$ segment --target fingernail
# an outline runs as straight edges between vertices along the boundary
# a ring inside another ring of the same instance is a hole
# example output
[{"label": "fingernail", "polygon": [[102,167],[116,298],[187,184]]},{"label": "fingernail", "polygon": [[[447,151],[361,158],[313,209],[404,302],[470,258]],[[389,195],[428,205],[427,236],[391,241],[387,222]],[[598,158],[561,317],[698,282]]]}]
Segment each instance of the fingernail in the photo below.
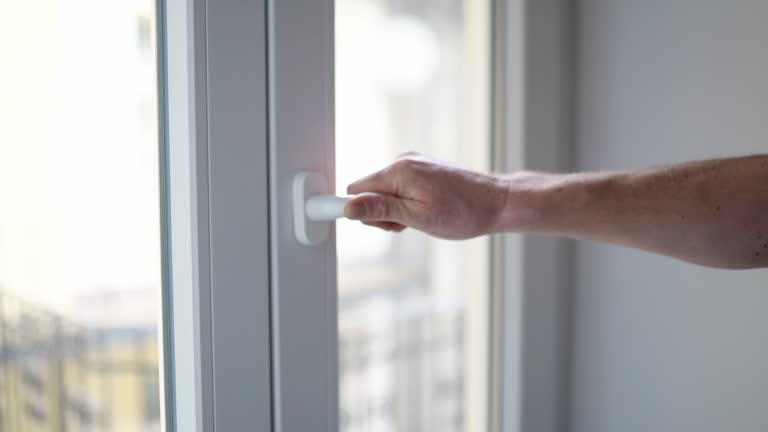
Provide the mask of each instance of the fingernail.
[{"label": "fingernail", "polygon": [[354,220],[359,220],[365,217],[366,209],[363,203],[359,203],[351,202],[347,207],[347,218]]}]

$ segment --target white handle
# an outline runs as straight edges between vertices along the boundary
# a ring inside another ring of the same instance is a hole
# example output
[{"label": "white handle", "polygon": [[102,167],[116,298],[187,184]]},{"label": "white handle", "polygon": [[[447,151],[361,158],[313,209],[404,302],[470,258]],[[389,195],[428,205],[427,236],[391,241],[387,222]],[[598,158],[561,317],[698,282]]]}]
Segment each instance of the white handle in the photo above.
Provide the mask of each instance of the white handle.
[{"label": "white handle", "polygon": [[332,195],[320,195],[312,197],[307,200],[305,208],[307,217],[311,220],[316,221],[330,221],[344,217],[344,209],[346,202],[351,198]]},{"label": "white handle", "polygon": [[314,246],[322,244],[328,236],[330,229],[330,221],[343,217],[345,204],[350,198],[327,195],[331,191],[328,181],[321,173],[303,172],[295,176],[292,186],[292,197],[294,228],[294,232],[297,242],[307,246]]}]

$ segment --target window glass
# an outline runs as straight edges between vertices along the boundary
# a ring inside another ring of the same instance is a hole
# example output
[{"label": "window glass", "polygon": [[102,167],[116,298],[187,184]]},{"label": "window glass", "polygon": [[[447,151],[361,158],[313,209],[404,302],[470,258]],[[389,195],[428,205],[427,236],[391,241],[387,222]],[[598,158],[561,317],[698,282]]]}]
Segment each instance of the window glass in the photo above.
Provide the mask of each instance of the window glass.
[{"label": "window glass", "polygon": [[[488,319],[487,308],[488,278],[488,247],[486,239],[458,242],[435,240],[413,230],[394,235],[349,221],[339,221],[337,242],[339,269],[340,419],[341,431],[477,431],[486,429]],[[489,0],[336,0],[336,145],[337,189],[342,192],[350,182],[385,166],[402,152],[414,150],[470,168],[487,170],[489,158],[489,59],[490,47]]]},{"label": "window glass", "polygon": [[6,0],[0,1],[0,230],[0,432],[91,431],[157,431],[162,429],[159,333],[161,312],[161,273],[154,5],[153,0]]}]

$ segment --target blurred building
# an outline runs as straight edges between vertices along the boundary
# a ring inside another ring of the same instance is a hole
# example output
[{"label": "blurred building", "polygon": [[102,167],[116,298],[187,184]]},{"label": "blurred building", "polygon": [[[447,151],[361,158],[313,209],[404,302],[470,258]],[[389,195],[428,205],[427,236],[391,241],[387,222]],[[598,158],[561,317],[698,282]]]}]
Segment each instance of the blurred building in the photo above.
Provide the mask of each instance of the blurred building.
[{"label": "blurred building", "polygon": [[154,328],[87,329],[68,322],[60,316],[20,300],[6,292],[0,291],[0,430],[10,432],[83,432],[116,431],[151,432],[160,430],[160,389],[159,385],[157,340]]}]

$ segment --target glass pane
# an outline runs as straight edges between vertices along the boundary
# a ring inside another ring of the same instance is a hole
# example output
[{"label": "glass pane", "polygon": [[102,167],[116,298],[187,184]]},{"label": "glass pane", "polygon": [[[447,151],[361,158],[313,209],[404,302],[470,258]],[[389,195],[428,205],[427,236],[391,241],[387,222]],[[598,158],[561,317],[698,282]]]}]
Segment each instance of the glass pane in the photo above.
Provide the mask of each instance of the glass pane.
[{"label": "glass pane", "polygon": [[161,272],[158,155],[156,113],[154,0],[1,0],[0,5],[0,245],[0,432],[95,431],[160,431],[162,427],[159,331],[161,319]]},{"label": "glass pane", "polygon": [[[340,424],[343,432],[472,431],[487,430],[487,380],[489,263],[487,238],[461,242],[439,241],[413,231],[393,235],[349,221],[338,222],[340,383]],[[348,183],[388,164],[401,152],[415,150],[474,169],[487,170],[490,157],[489,85],[491,40],[489,0],[336,0],[336,144],[337,190],[344,191]]]}]

